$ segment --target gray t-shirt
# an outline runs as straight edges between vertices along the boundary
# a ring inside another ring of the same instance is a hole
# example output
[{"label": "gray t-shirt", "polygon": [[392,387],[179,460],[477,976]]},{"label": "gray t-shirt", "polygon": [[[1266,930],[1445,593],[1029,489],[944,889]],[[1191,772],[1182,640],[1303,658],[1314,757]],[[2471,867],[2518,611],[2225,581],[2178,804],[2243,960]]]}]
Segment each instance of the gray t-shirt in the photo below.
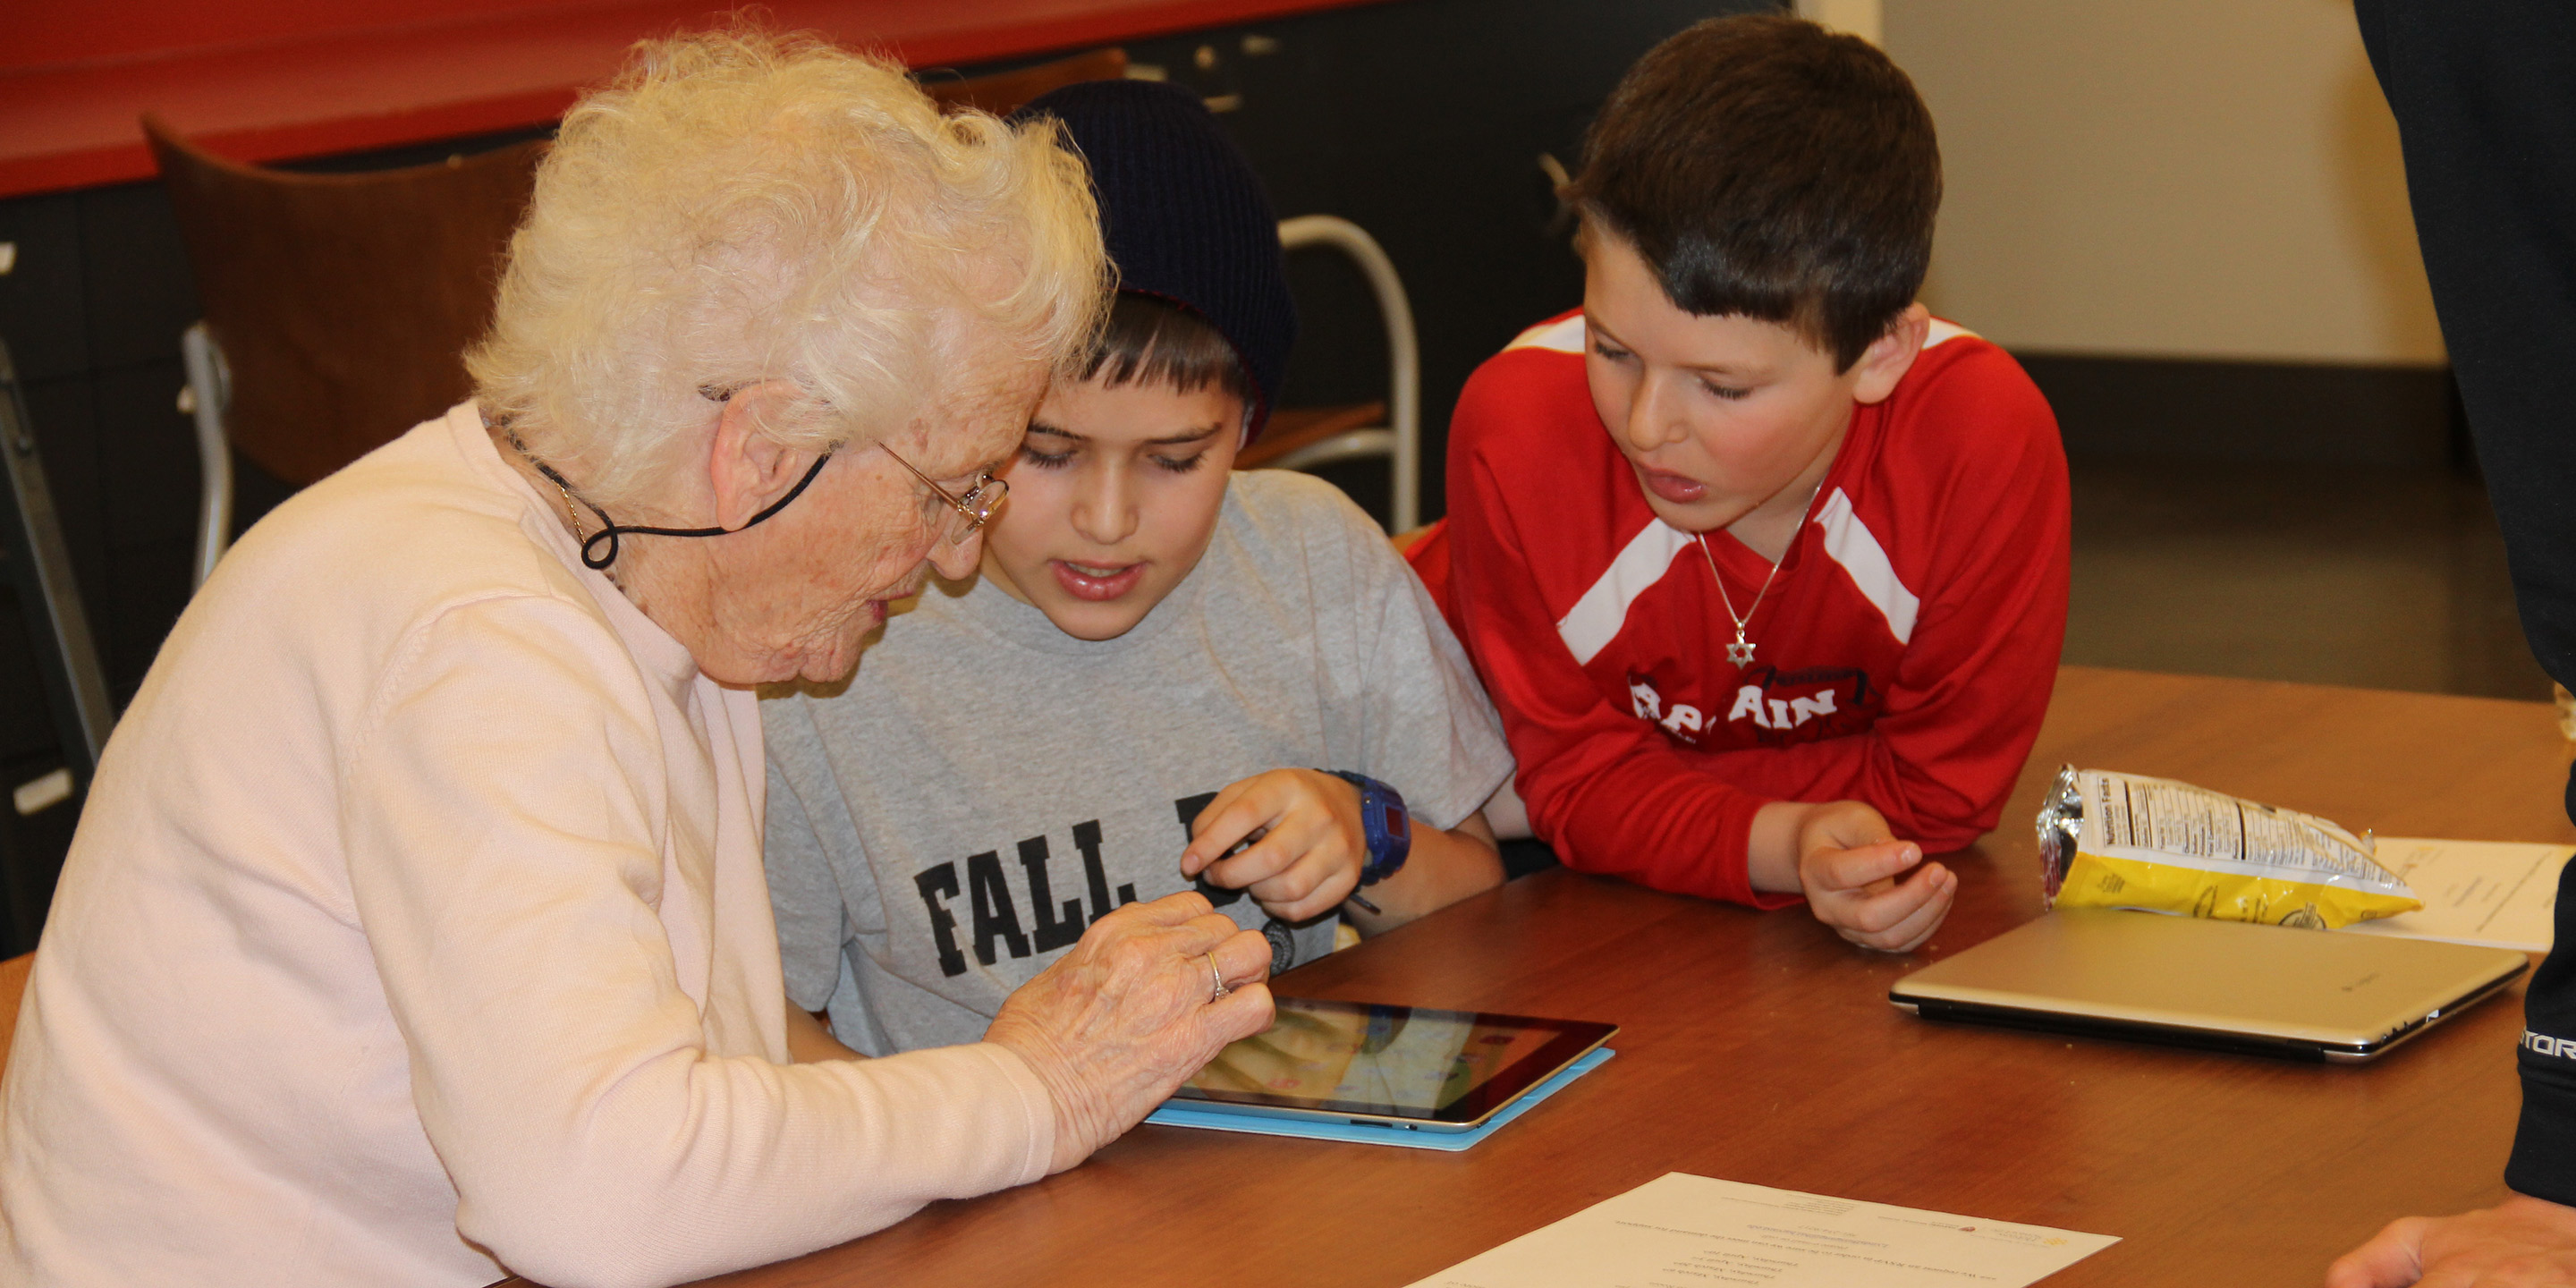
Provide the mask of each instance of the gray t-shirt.
[{"label": "gray t-shirt", "polygon": [[[936,586],[888,624],[844,693],[764,701],[769,768],[766,858],[789,994],[803,1008],[830,1007],[840,1040],[870,1055],[978,1040],[1001,1003],[1113,907],[1190,888],[1177,869],[1195,815],[1226,785],[1278,767],[1356,770],[1394,785],[1420,826],[1454,828],[1506,781],[1513,767],[1495,712],[1431,599],[1373,523],[1330,484],[1292,472],[1234,474],[1212,543],[1194,571],[1136,628],[1113,641],[1082,642],[981,578],[961,595]],[[1249,895],[1200,883],[1222,913],[1270,937],[1278,970],[1329,953],[1337,918],[1291,927],[1271,919]]]}]

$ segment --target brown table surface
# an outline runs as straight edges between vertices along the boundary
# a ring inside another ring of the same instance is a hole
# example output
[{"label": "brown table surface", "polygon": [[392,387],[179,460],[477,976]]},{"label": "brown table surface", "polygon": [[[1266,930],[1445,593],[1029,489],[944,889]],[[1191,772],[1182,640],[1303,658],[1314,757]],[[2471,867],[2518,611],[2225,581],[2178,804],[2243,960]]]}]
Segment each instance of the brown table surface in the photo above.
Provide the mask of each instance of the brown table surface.
[{"label": "brown table surface", "polygon": [[1617,1057],[1475,1149],[1459,1154],[1143,1127],[1068,1174],[991,1197],[939,1204],[877,1235],[790,1262],[709,1281],[728,1285],[1041,1284],[1403,1285],[1669,1171],[2118,1236],[2124,1241],[2049,1280],[2050,1287],[2317,1283],[2326,1262],[2394,1216],[2492,1203],[2518,1104],[2512,1061],[2521,1026],[2518,988],[2370,1066],[2332,1067],[1930,1024],[1898,1013],[1884,999],[1893,979],[2040,913],[2030,821],[2043,784],[2062,761],[2180,778],[2390,834],[2529,841],[2576,841],[2559,805],[2570,754],[2547,705],[2068,667],[2001,829],[1950,861],[1963,878],[1959,904],[1929,949],[1901,959],[1851,949],[1799,910],[1762,914],[1555,871],[1527,879],[1280,978],[1283,993],[1615,1020]]}]

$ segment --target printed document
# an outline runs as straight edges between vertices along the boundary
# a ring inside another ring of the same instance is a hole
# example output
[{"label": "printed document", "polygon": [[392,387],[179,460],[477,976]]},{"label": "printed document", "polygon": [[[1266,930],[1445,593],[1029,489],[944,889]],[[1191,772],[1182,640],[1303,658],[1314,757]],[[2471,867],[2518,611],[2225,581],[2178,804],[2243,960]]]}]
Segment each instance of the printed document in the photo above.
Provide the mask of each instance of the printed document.
[{"label": "printed document", "polygon": [[2542,952],[2550,950],[2560,871],[2576,847],[2547,844],[2471,842],[2416,838],[2381,837],[2376,840],[2376,860],[2409,885],[2425,906],[2420,911],[2355,924],[2347,930]]},{"label": "printed document", "polygon": [[1759,1285],[1763,1288],[1952,1288],[2023,1288],[2116,1242],[2117,1238],[1826,1197],[1677,1173],[1670,1173],[1421,1281],[1412,1288],[1707,1288],[1711,1285]]}]

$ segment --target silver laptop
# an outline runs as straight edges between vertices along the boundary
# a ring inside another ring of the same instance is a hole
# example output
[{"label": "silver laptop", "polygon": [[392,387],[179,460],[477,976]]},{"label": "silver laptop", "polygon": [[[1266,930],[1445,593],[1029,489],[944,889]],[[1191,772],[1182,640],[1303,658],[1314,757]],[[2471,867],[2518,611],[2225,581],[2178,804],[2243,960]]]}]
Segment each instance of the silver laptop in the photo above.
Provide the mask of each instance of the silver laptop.
[{"label": "silver laptop", "polygon": [[2372,1060],[2432,1025],[2503,989],[2529,967],[2520,951],[2113,910],[2064,908],[1912,974],[1890,989],[1890,1002],[1925,1018],[2112,1037],[2300,1059],[2357,1062]]}]

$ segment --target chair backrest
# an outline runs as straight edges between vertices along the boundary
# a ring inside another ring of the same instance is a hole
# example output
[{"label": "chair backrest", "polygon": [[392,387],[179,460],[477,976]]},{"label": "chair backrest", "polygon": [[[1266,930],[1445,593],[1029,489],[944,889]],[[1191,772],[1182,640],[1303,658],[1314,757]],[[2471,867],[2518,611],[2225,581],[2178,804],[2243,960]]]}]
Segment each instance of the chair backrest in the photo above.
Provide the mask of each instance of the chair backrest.
[{"label": "chair backrest", "polygon": [[930,96],[947,109],[970,107],[1003,116],[1039,96],[1067,85],[1090,81],[1123,79],[1129,60],[1123,48],[1111,47],[1009,72],[965,79],[926,79],[921,83]]},{"label": "chair backrest", "polygon": [[537,163],[548,145],[540,140],[424,166],[355,174],[304,174],[239,164],[208,154],[148,114],[142,124],[167,186],[192,263],[207,326],[231,370],[227,435],[243,455],[291,484],[308,485],[461,400],[471,391],[461,355],[489,324],[503,252],[528,200]]},{"label": "chair backrest", "polygon": [[[229,367],[231,398],[223,423],[236,450],[293,485],[310,484],[470,394],[461,354],[488,327],[502,255],[527,203],[546,142],[535,141],[423,166],[348,174],[308,174],[240,164],[209,154],[148,113],[141,122],[171,196],[195,275],[207,326]],[[927,81],[926,92],[944,105],[1005,113],[1063,84],[1124,77],[1128,59],[1123,49],[1107,48],[988,77]]]},{"label": "chair backrest", "polygon": [[0,1071],[5,1071],[8,1052],[13,1039],[22,997],[26,988],[34,957],[32,952],[0,962]]}]

